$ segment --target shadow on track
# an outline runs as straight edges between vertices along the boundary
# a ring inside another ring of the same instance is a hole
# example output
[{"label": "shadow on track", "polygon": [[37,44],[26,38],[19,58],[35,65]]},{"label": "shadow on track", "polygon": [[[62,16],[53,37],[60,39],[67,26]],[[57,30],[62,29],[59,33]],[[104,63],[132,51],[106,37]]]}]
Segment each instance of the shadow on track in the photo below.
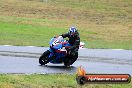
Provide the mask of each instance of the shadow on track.
[{"label": "shadow on track", "polygon": [[51,71],[52,69],[53,72],[56,71],[55,74],[56,72],[59,73],[68,73],[72,74],[76,72],[77,69],[78,68],[74,66],[66,67],[62,65],[41,65],[43,66],[39,65],[45,69],[49,69]]}]

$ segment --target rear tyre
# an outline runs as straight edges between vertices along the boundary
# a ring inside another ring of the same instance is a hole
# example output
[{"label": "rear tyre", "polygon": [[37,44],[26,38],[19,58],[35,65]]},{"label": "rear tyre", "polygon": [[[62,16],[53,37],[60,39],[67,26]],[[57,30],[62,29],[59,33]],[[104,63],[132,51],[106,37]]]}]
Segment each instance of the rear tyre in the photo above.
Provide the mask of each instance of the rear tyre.
[{"label": "rear tyre", "polygon": [[66,63],[64,63],[65,68],[66,67],[70,67],[70,64]]},{"label": "rear tyre", "polygon": [[50,51],[48,50],[46,51],[40,56],[39,60],[39,64],[44,65],[48,63],[48,57],[50,53]]},{"label": "rear tyre", "polygon": [[69,63],[71,62],[70,59],[71,58],[65,58],[64,63],[65,68],[66,67],[70,67],[71,64]]},{"label": "rear tyre", "polygon": [[67,67],[69,67],[71,65],[77,60],[78,56],[78,52],[74,52],[76,53],[72,56],[66,57],[64,61],[64,65]]}]

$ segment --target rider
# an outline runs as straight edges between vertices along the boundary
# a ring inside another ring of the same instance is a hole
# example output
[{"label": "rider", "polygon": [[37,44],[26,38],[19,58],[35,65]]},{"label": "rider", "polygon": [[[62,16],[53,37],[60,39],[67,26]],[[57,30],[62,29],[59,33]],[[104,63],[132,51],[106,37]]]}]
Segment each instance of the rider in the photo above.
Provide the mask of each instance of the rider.
[{"label": "rider", "polygon": [[[66,60],[65,59],[66,62],[69,61],[69,64],[66,63],[67,66],[71,65],[77,60],[78,56],[78,51],[80,43],[80,37],[78,32],[76,28],[77,27],[70,27],[69,31],[70,32],[60,35],[64,38],[68,37],[69,38],[69,42],[71,46],[69,47],[65,47],[68,52],[68,54]],[[70,59],[72,60],[67,60]]]}]

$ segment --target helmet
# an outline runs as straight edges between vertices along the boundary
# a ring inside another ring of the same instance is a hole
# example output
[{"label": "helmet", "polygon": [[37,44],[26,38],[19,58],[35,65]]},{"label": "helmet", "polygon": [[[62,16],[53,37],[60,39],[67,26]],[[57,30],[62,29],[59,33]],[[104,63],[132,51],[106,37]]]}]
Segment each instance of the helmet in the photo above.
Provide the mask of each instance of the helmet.
[{"label": "helmet", "polygon": [[76,35],[77,31],[78,30],[74,27],[70,27],[69,32],[68,32],[71,37],[74,37]]}]

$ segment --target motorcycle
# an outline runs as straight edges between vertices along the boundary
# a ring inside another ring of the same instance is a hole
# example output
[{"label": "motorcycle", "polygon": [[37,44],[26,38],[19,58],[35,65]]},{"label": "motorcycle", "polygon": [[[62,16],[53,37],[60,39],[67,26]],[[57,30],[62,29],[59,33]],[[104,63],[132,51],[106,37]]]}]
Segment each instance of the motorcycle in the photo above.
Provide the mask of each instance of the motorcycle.
[{"label": "motorcycle", "polygon": [[[51,38],[50,43],[49,41],[50,47],[50,48],[41,55],[39,59],[39,63],[42,65],[47,65],[45,64],[50,63],[57,64],[64,63],[65,66],[69,66],[69,62],[68,64],[69,61],[67,61],[66,57],[68,53],[66,49],[64,48],[66,47],[70,47],[71,46],[69,42],[67,40],[63,40],[65,39],[61,36],[57,37]],[[70,59],[71,58],[67,59],[70,60]]]}]

